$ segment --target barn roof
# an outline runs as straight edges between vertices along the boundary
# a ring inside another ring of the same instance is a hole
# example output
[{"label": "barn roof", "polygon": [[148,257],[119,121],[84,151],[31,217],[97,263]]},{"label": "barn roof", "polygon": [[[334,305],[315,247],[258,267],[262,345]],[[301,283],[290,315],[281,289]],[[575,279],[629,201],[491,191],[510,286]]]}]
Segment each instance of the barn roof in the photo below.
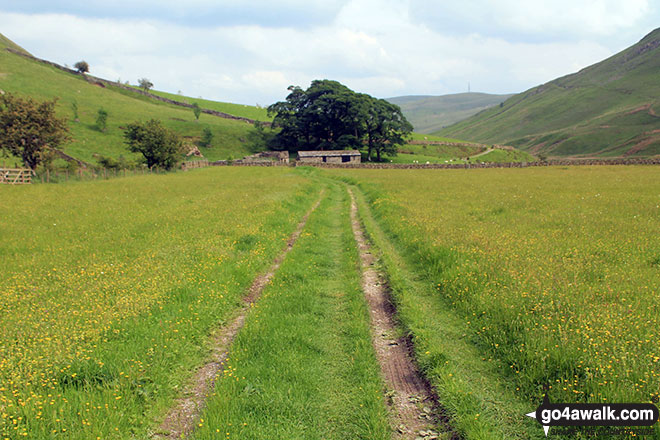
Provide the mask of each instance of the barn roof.
[{"label": "barn roof", "polygon": [[299,151],[298,154],[299,157],[320,157],[324,156],[328,157],[345,156],[360,156],[361,154],[358,150],[325,150],[323,151]]}]

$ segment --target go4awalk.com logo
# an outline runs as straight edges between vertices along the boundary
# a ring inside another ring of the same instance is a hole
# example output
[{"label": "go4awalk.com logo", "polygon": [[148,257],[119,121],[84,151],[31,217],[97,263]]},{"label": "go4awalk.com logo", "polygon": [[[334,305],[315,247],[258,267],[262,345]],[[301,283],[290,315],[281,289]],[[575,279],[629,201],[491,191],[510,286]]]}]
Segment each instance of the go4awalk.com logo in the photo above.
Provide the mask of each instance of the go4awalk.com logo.
[{"label": "go4awalk.com logo", "polygon": [[634,403],[603,404],[593,403],[550,403],[546,393],[543,403],[533,412],[525,414],[529,417],[534,418],[542,425],[547,438],[550,427],[556,426],[567,427],[650,427],[658,421],[659,415],[658,409],[654,404]]}]

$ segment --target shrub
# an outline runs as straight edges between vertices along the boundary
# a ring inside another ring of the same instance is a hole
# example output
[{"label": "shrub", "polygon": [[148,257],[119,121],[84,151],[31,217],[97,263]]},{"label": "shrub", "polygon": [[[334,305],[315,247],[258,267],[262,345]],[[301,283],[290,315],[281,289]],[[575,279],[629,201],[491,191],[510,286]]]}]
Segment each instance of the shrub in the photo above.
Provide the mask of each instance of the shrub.
[{"label": "shrub", "polygon": [[179,135],[163,126],[161,121],[153,119],[145,123],[135,122],[128,125],[124,135],[130,151],[142,154],[148,167],[153,168],[154,166],[161,167],[168,170],[173,168],[182,159],[183,153],[183,144]]}]

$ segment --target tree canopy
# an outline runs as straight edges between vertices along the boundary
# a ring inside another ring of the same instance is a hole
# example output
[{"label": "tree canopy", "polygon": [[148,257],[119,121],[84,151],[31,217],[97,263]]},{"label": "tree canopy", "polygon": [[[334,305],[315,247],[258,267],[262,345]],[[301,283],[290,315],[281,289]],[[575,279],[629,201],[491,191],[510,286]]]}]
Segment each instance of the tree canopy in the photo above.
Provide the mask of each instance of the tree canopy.
[{"label": "tree canopy", "polygon": [[412,130],[412,126],[404,117],[399,107],[384,100],[355,92],[337,81],[325,80],[315,80],[306,91],[294,85],[287,88],[290,92],[285,101],[278,102],[268,107],[269,114],[274,115],[273,126],[282,129],[269,143],[272,149],[293,151],[304,150],[332,150],[352,148],[366,151],[370,160],[375,153],[377,160],[381,160],[383,155],[395,155],[398,147]]},{"label": "tree canopy", "polygon": [[89,65],[86,61],[82,60],[82,61],[77,62],[74,64],[74,68],[80,73],[84,73],[82,74],[89,72]]},{"label": "tree canopy", "polygon": [[15,156],[21,157],[25,165],[34,170],[45,157],[49,148],[54,149],[68,137],[68,130],[65,119],[56,118],[55,109],[56,100],[38,103],[29,98],[23,99],[8,93],[0,96],[0,149]]},{"label": "tree canopy", "polygon": [[183,146],[181,138],[174,132],[164,127],[159,120],[153,119],[145,123],[135,122],[128,125],[124,135],[130,151],[140,153],[144,156],[147,166],[151,168],[155,166],[170,170],[182,159],[183,151]]},{"label": "tree canopy", "polygon": [[138,80],[138,84],[140,88],[142,88],[145,92],[154,87],[153,83],[148,79],[146,78],[142,78]]}]

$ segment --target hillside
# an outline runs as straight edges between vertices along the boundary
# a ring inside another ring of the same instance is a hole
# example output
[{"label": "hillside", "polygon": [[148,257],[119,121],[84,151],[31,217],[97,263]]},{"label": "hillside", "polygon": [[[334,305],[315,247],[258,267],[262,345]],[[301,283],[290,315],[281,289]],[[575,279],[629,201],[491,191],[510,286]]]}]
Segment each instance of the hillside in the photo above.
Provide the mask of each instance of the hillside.
[{"label": "hillside", "polygon": [[533,153],[555,156],[589,157],[593,156],[616,157],[622,156],[642,157],[660,154],[660,75],[660,29],[656,29],[635,45],[599,63],[514,96],[507,100],[503,105],[482,112],[466,120],[436,132],[442,136],[457,137],[476,142],[510,144]]},{"label": "hillside", "polygon": [[[193,145],[200,137],[204,128],[209,127],[214,135],[212,147],[200,149],[206,158],[211,160],[241,157],[249,153],[245,141],[251,128],[249,123],[202,114],[198,123],[190,109],[159,101],[129,90],[101,82],[89,82],[80,75],[69,73],[48,64],[30,59],[8,51],[7,48],[28,53],[0,33],[0,90],[36,100],[49,100],[58,97],[57,116],[67,118],[72,140],[61,146],[61,150],[70,156],[88,163],[96,163],[101,155],[117,159],[121,156],[130,161],[138,160],[138,155],[128,152],[124,143],[122,126],[134,121],[143,121],[153,118],[162,120],[165,125],[182,135],[187,145]],[[242,117],[249,115],[265,113],[262,109],[253,108],[252,113],[249,106],[237,106],[209,101],[200,101],[204,108],[214,107],[228,113],[241,109],[236,115]],[[101,107],[109,113],[106,133],[99,131],[96,126],[96,115]],[[77,105],[79,118],[76,122],[73,105]],[[191,99],[171,94],[171,98]]]},{"label": "hillside", "polygon": [[512,96],[511,94],[503,95],[497,95],[482,93],[461,93],[441,96],[405,96],[386,98],[390,102],[400,106],[405,116],[413,125],[416,131],[420,133],[431,133],[472,116],[480,111],[499,104]]}]

